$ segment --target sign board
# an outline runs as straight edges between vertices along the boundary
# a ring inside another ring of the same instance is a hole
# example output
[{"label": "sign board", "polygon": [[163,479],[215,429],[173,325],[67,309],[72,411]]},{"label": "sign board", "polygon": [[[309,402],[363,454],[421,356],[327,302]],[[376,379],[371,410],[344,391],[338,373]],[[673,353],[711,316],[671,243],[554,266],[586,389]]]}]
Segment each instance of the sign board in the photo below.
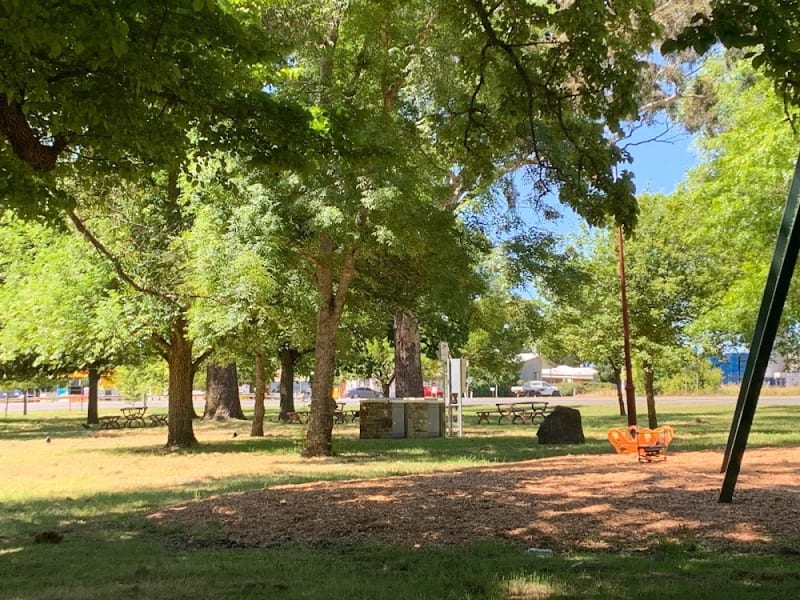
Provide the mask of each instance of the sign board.
[{"label": "sign board", "polygon": [[460,358],[455,358],[449,360],[450,368],[450,393],[459,395],[465,394],[468,386],[467,368],[468,364],[468,359]]}]

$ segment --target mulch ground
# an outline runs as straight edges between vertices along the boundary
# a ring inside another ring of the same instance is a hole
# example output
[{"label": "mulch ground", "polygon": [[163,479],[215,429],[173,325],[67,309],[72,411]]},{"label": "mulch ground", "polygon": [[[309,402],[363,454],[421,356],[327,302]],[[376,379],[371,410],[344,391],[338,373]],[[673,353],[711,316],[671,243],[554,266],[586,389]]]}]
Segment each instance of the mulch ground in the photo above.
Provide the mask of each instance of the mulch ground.
[{"label": "mulch ground", "polygon": [[644,550],[661,541],[693,540],[709,548],[755,550],[778,546],[784,551],[800,553],[800,448],[748,449],[732,504],[719,504],[718,498],[723,476],[719,473],[722,457],[718,452],[672,453],[664,463],[639,464],[634,457],[613,455],[593,456],[568,456],[425,475],[293,485],[224,495],[179,505],[151,515],[152,521],[184,527],[188,541],[215,531],[215,542],[238,546],[271,547],[287,544],[329,545],[371,542],[417,547],[470,544],[483,539],[503,540],[525,547],[549,548],[558,551],[601,550]]}]

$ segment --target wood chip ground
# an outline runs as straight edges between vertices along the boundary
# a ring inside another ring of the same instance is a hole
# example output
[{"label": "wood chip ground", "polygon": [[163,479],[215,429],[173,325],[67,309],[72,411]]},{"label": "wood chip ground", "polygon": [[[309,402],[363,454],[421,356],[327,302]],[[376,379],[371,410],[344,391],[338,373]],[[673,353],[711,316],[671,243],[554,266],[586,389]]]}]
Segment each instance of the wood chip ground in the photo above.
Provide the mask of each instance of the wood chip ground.
[{"label": "wood chip ground", "polygon": [[382,543],[416,547],[471,544],[484,539],[504,540],[525,547],[539,547],[562,551],[598,550],[617,551],[642,551],[661,541],[692,540],[707,547],[754,551],[776,545],[800,552],[800,448],[748,449],[732,504],[719,504],[721,452],[674,453],[663,463],[639,464],[635,458],[615,455],[592,456],[576,455],[440,473],[366,480],[323,482],[228,494],[175,506],[150,516],[156,522],[180,526],[188,538],[207,535],[213,530],[216,542],[249,547],[272,547],[287,544],[329,545],[365,543]]}]

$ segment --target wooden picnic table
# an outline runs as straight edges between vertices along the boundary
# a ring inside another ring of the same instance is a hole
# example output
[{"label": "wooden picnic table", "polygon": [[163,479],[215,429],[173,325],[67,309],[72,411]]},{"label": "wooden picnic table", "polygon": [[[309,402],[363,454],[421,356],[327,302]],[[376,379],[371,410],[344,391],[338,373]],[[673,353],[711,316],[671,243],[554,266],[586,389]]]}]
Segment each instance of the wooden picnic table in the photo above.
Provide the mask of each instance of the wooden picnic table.
[{"label": "wooden picnic table", "polygon": [[133,427],[134,425],[147,426],[144,418],[147,408],[148,407],[129,407],[120,409],[124,420],[122,427]]},{"label": "wooden picnic table", "polygon": [[[545,401],[528,401],[524,402],[496,403],[498,418],[497,423],[500,424],[503,419],[509,420],[512,424],[517,422],[524,423],[535,423],[538,416],[544,419],[548,411],[549,402]],[[484,420],[488,421],[488,414],[478,413],[479,421]]]},{"label": "wooden picnic table", "polygon": [[157,414],[150,414],[149,417],[152,426],[168,426],[168,414],[159,413]]},{"label": "wooden picnic table", "polygon": [[530,421],[532,424],[535,423],[536,418],[541,417],[543,421],[549,410],[549,401],[531,401],[531,410]]},{"label": "wooden picnic table", "polygon": [[99,428],[102,429],[117,429],[121,428],[120,420],[121,416],[119,415],[106,415],[98,418]]}]

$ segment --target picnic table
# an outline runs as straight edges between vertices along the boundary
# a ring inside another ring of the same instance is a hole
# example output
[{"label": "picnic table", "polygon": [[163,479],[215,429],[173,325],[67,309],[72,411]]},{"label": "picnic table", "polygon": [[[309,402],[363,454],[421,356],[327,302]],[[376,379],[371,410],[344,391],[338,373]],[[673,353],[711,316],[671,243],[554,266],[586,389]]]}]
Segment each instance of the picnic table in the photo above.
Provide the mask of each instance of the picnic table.
[{"label": "picnic table", "polygon": [[[538,417],[544,419],[548,410],[549,402],[545,401],[529,401],[525,402],[496,403],[498,418],[497,423],[500,424],[505,419],[509,421],[513,424],[518,422],[523,423],[529,422],[533,425]],[[488,424],[489,411],[478,412],[479,423],[484,419]]]},{"label": "picnic table", "polygon": [[525,423],[526,421],[526,407],[531,404],[528,402],[521,402],[517,403],[496,403],[498,418],[497,423],[500,424],[504,419],[513,424],[518,422]]},{"label": "picnic table", "polygon": [[168,415],[159,413],[160,414],[150,414],[149,417],[152,426],[168,426]]},{"label": "picnic table", "polygon": [[541,417],[543,421],[549,410],[549,401],[531,401],[531,408],[530,421],[533,425],[537,417]]},{"label": "picnic table", "polygon": [[120,409],[122,413],[122,417],[124,421],[122,424],[123,427],[132,427],[136,425],[144,427],[146,424],[144,416],[148,407],[129,407]]},{"label": "picnic table", "polygon": [[121,415],[106,415],[98,418],[99,428],[102,429],[119,429],[121,426],[120,422]]},{"label": "picnic table", "polygon": [[[283,421],[288,424],[302,424],[306,422],[308,415],[308,411],[291,411],[285,413],[282,418]],[[277,419],[281,420],[281,415],[279,415]]]}]

